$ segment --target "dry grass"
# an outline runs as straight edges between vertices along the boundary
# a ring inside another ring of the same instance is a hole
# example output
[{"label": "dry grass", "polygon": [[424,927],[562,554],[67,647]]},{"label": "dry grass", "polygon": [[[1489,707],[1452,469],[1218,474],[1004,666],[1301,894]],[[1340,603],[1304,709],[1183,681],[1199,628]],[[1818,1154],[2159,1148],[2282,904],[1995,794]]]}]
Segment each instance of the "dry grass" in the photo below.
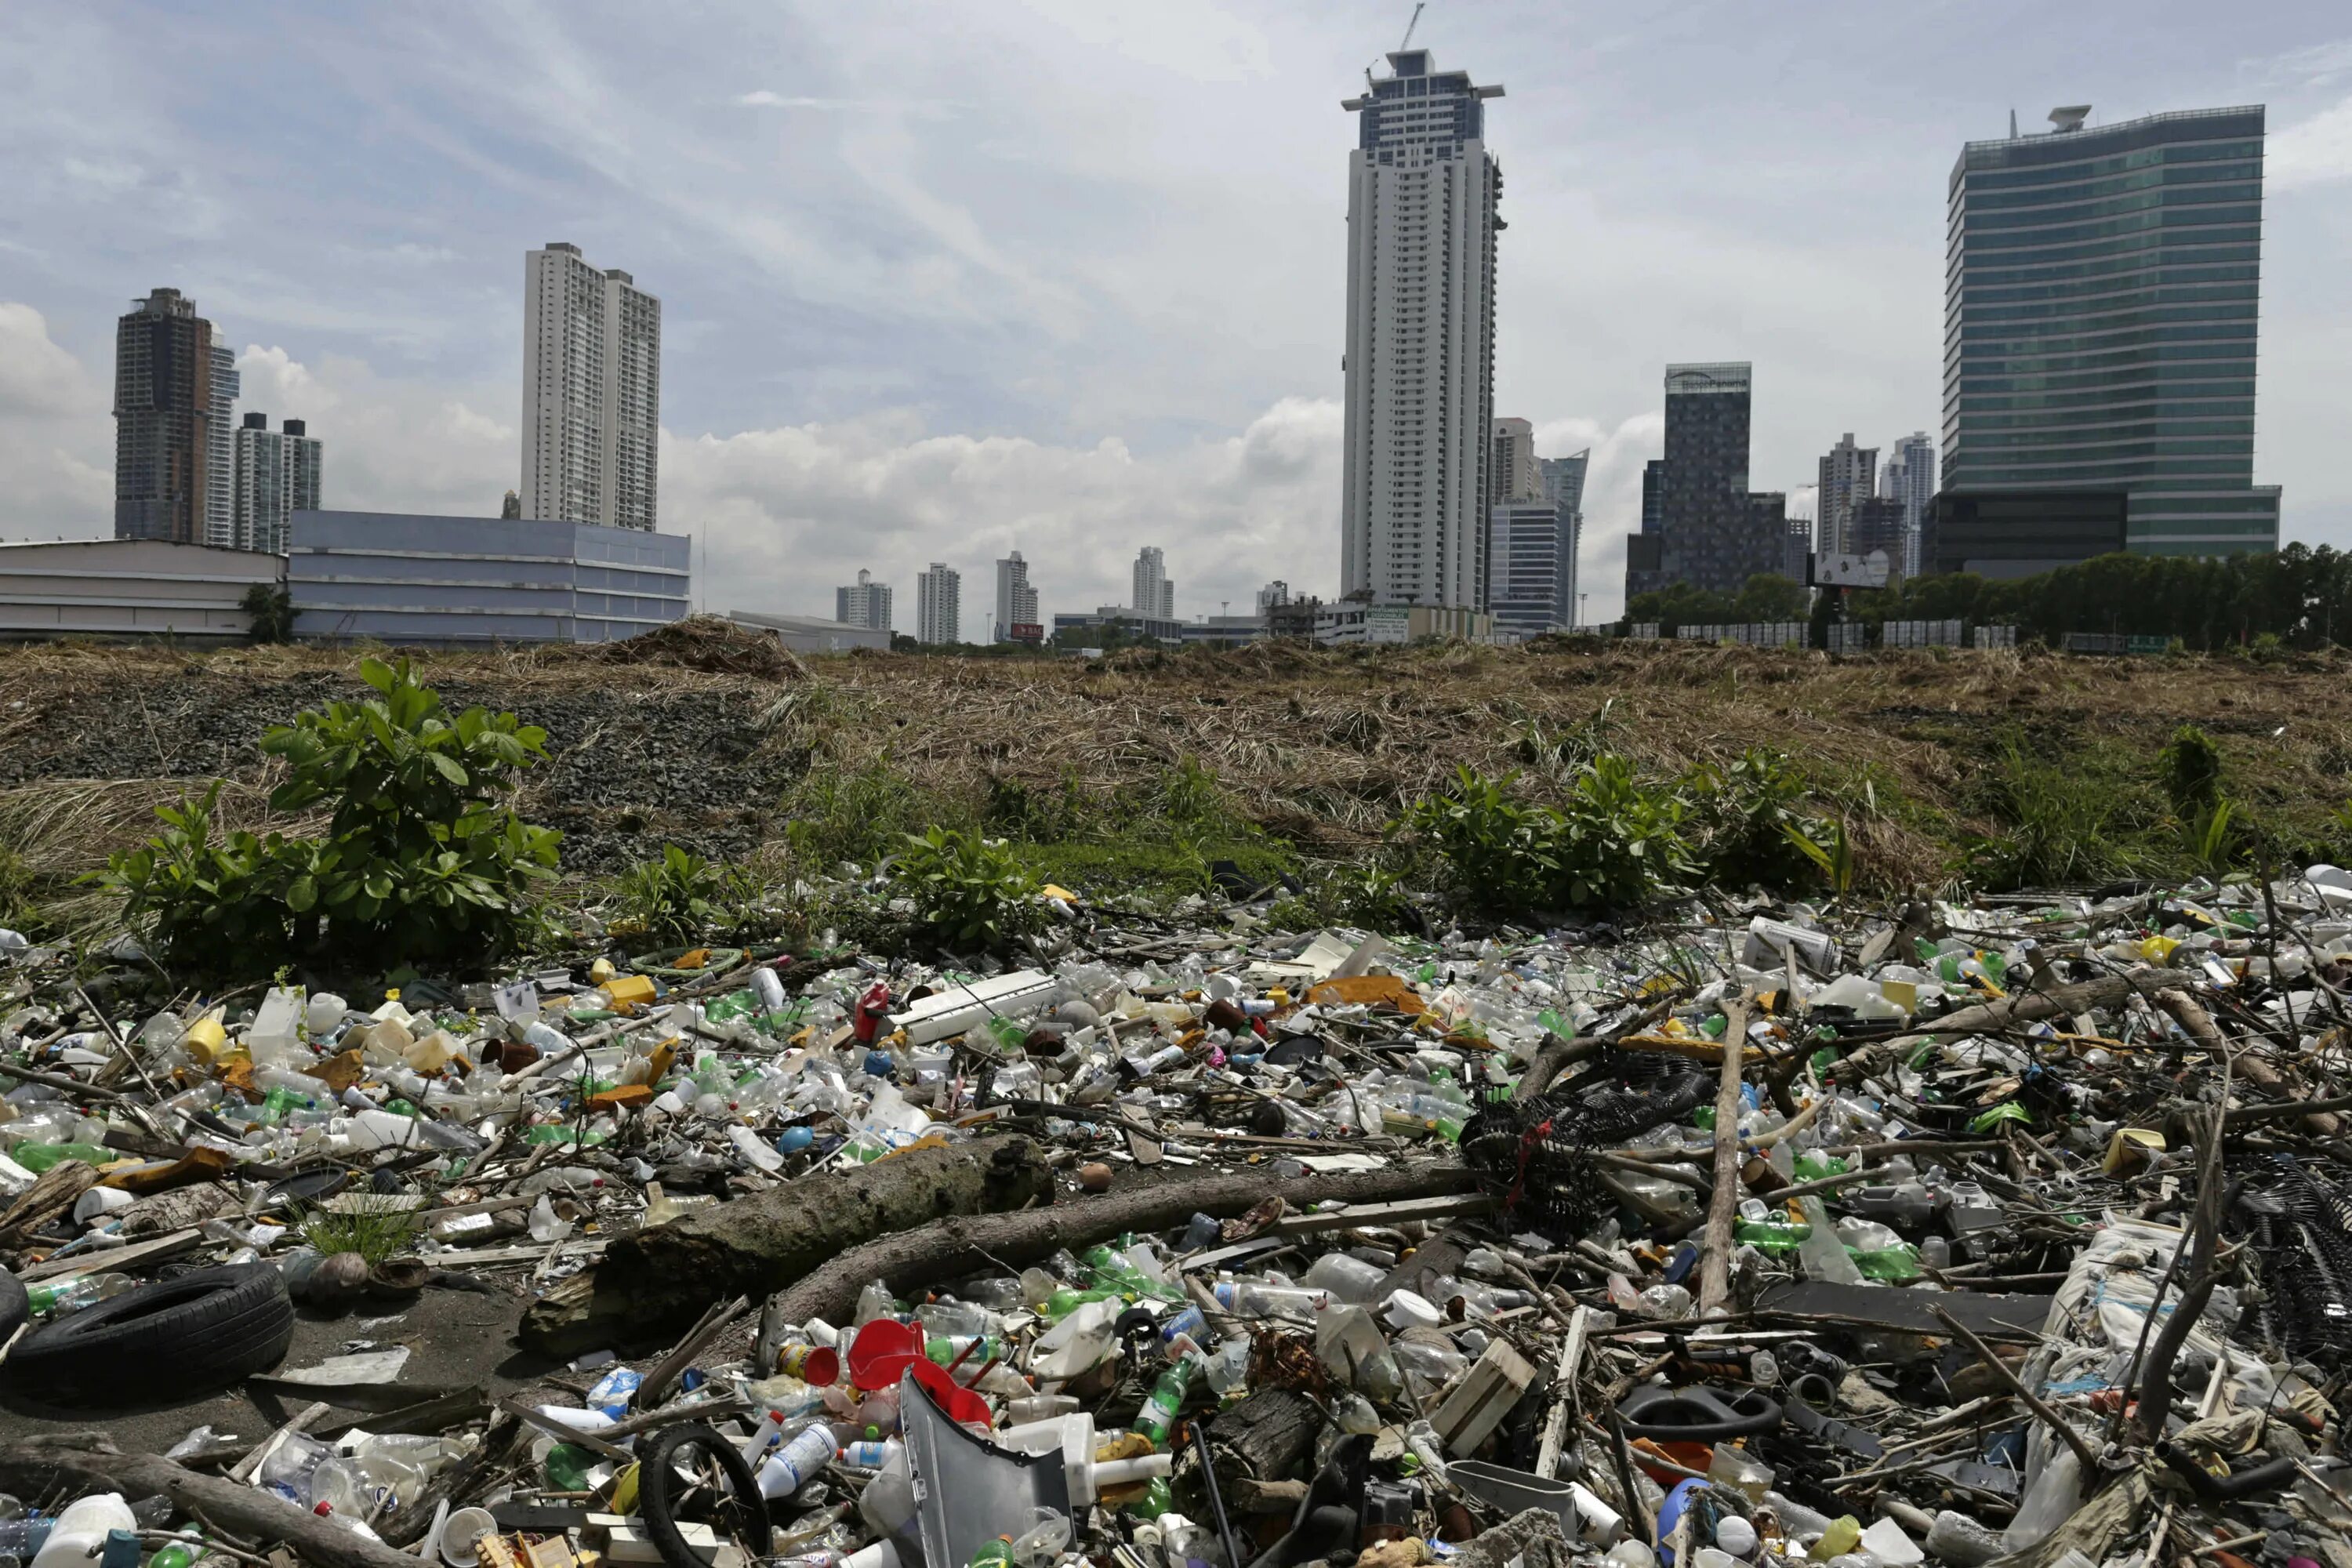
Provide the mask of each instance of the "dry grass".
[{"label": "dry grass", "polygon": [[[1441,785],[1457,765],[1526,772],[1541,791],[1547,744],[1570,737],[1606,745],[1662,773],[1769,744],[1795,756],[1824,782],[1876,881],[1927,881],[1949,863],[1951,833],[1970,827],[1971,775],[2000,737],[2042,737],[2055,748],[2112,745],[2150,754],[2184,721],[2211,731],[2253,791],[2323,808],[2345,798],[2352,753],[2352,660],[2315,656],[2266,665],[2224,657],[2110,661],[2028,653],[1895,652],[1857,656],[1677,645],[1578,642],[1504,650],[1456,647],[1335,652],[1275,644],[1232,651],[1127,652],[1087,666],[1077,661],[861,655],[813,658],[798,682],[665,665],[592,662],[556,649],[420,656],[425,679],[536,692],[623,685],[642,690],[738,690],[772,743],[801,746],[851,769],[879,758],[934,794],[973,801],[997,778],[1049,789],[1067,779],[1098,797],[1155,777],[1189,755],[1213,772],[1239,813],[1310,850],[1344,855],[1373,845],[1402,805]],[[0,649],[0,745],[36,743],[46,692],[212,676],[271,680],[352,670],[361,650],[256,648],[204,654],[65,645]],[[44,879],[75,875],[147,831],[151,806],[178,795],[180,783],[132,779],[44,784],[0,794],[0,837]],[[266,826],[266,804],[252,788],[224,797],[238,826]]]}]

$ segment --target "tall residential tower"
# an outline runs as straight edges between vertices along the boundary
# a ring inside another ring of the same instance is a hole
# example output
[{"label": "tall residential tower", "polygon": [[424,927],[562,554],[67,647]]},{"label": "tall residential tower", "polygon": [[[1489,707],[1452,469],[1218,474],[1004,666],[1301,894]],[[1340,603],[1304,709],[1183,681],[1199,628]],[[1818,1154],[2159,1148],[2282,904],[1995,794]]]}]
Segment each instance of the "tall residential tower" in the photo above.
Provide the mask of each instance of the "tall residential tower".
[{"label": "tall residential tower", "polygon": [[114,407],[117,425],[115,537],[198,543],[214,542],[215,469],[226,444],[226,433],[216,438],[212,426],[227,405],[213,384],[217,366],[211,325],[177,289],[157,289],[118,321]]},{"label": "tall residential tower", "polygon": [[1484,138],[1484,100],[1502,95],[1501,86],[1475,86],[1467,72],[1436,72],[1428,51],[1407,49],[1386,57],[1391,73],[1341,106],[1359,116],[1359,142],[1349,163],[1341,589],[1376,604],[1485,607],[1495,323],[1496,253],[1502,176]]},{"label": "tall residential tower", "polygon": [[874,582],[869,569],[859,569],[855,584],[836,587],[836,620],[846,625],[887,631],[892,629],[892,592],[890,584]]},{"label": "tall residential tower", "polygon": [[1028,577],[1028,564],[1016,548],[996,562],[996,581],[994,640],[1001,643],[1016,640],[1016,627],[1019,640],[1034,641],[1043,639],[1037,593]]},{"label": "tall residential tower", "polygon": [[941,563],[933,563],[918,577],[918,641],[928,646],[950,646],[961,643],[960,589],[960,573]]},{"label": "tall residential tower", "polygon": [[235,548],[286,554],[290,539],[289,518],[294,511],[321,510],[322,442],[308,436],[305,420],[287,418],[278,433],[268,430],[266,412],[248,412],[234,436],[234,504],[230,542]]},{"label": "tall residential tower", "polygon": [[1140,549],[1132,569],[1132,607],[1143,617],[1171,621],[1174,617],[1173,597],[1174,584],[1165,574],[1163,551],[1159,547],[1147,546]]},{"label": "tall residential tower", "polygon": [[2260,106],[2169,112],[2092,127],[2087,105],[2053,110],[2048,133],[1967,143],[1948,180],[1943,446],[1945,495],[2098,490],[2125,495],[2126,548],[2137,553],[2209,555],[2276,548],[2281,491],[2252,484],[2265,110]]},{"label": "tall residential tower", "polygon": [[521,503],[524,517],[650,530],[656,528],[659,410],[660,301],[635,287],[629,272],[590,266],[575,245],[558,242],[527,254]]}]

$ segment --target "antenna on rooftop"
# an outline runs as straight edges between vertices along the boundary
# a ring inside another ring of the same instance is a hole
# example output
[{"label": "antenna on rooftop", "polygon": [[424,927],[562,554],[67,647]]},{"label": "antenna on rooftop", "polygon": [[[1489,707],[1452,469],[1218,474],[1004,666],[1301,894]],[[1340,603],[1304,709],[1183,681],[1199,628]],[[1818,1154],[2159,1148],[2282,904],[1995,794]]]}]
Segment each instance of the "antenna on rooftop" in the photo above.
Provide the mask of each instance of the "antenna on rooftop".
[{"label": "antenna on rooftop", "polygon": [[1417,0],[1402,41],[1400,46],[1400,53],[1410,47],[1410,41],[1418,21],[1419,17],[1425,6],[1426,0]]}]

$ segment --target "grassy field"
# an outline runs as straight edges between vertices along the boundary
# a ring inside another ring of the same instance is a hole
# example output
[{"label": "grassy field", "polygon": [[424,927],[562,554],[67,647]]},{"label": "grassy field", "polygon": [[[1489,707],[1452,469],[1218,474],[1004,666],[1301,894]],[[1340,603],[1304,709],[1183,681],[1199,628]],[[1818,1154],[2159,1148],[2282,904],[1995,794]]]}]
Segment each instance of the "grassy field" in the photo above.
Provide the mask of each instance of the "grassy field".
[{"label": "grassy field", "polygon": [[[579,650],[427,655],[420,668],[457,702],[511,707],[549,728],[551,763],[525,786],[525,813],[566,828],[566,866],[584,898],[626,859],[653,858],[667,841],[770,872],[873,859],[933,822],[1003,836],[1038,875],[1096,892],[1176,893],[1202,885],[1217,860],[1314,885],[1327,868],[1386,856],[1399,813],[1467,766],[1555,800],[1591,755],[1615,752],[1655,779],[1771,747],[1804,771],[1812,809],[1844,823],[1863,888],[1885,892],[1976,882],[2024,887],[2181,873],[2194,864],[2193,830],[2164,784],[2163,749],[2184,724],[2211,737],[2243,855],[2296,860],[2352,854],[2352,661],[2336,655],[2095,659],[2040,653],[1934,650],[1849,655],[1570,640],[1525,647],[1316,650],[1292,646],[1118,654],[1098,662],[863,655],[793,663],[710,637],[616,659]],[[205,653],[68,646],[0,649],[0,921],[91,914],[92,896],[71,880],[147,832],[149,812],[200,777],[228,776],[227,813],[241,826],[269,826],[267,766],[251,744],[267,722],[357,689],[355,651],[258,648]]]}]

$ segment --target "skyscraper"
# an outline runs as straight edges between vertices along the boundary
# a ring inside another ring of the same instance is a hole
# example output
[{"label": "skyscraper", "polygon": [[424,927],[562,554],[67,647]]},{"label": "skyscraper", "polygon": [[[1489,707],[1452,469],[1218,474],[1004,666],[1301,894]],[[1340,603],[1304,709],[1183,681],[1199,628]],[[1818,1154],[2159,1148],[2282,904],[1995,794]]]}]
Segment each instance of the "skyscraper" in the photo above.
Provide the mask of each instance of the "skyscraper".
[{"label": "skyscraper", "polygon": [[1024,627],[1024,637],[1034,640],[1042,636],[1037,593],[1028,579],[1028,566],[1017,548],[995,563],[996,579],[994,641],[1003,642],[1014,640],[1013,627]]},{"label": "skyscraper", "polygon": [[1426,50],[1389,54],[1391,72],[1342,106],[1360,118],[1349,170],[1341,589],[1377,604],[1483,608],[1488,517],[1496,242],[1502,174],[1484,139],[1484,100],[1502,95],[1501,86],[1475,87],[1466,72],[1436,73]]},{"label": "skyscraper", "polygon": [[870,570],[859,569],[855,584],[836,587],[836,620],[851,626],[887,630],[892,629],[892,590],[888,584],[873,582]]},{"label": "skyscraper", "polygon": [[1542,494],[1531,423],[1524,418],[1506,416],[1494,420],[1490,480],[1495,488],[1493,499],[1496,503],[1537,500]]},{"label": "skyscraper", "polygon": [[1920,572],[1920,543],[1924,524],[1930,512],[1937,489],[1937,453],[1931,438],[1923,431],[1898,439],[1881,466],[1878,496],[1904,504],[1904,556],[1898,566],[1907,577]]},{"label": "skyscraper", "polygon": [[213,385],[215,363],[211,325],[177,289],[157,289],[118,321],[114,413],[117,423],[115,536],[125,539],[159,539],[191,543],[205,542],[210,535],[215,440],[211,430],[218,403]]},{"label": "skyscraper", "polygon": [[960,574],[943,563],[934,562],[919,578],[918,641],[929,646],[951,646],[961,643]]},{"label": "skyscraper", "polygon": [[1733,592],[1743,586],[1748,575],[1779,570],[1782,545],[1777,530],[1769,539],[1757,531],[1748,502],[1751,372],[1748,363],[1668,364],[1665,374],[1665,450],[1659,479],[1660,574],[1664,584],[1685,583],[1704,590]]},{"label": "skyscraper", "polygon": [[305,420],[285,419],[281,432],[269,432],[266,413],[247,412],[242,426],[234,432],[234,504],[229,542],[234,548],[281,554],[287,552],[289,537],[289,519],[294,511],[321,510],[322,442],[308,437]]},{"label": "skyscraper", "polygon": [[1857,553],[1853,544],[1852,521],[1855,504],[1873,496],[1877,478],[1877,449],[1858,447],[1850,431],[1819,461],[1816,518],[1818,536],[1826,553]]},{"label": "skyscraper", "polygon": [[2264,112],[2261,106],[2173,112],[2089,128],[2087,105],[2054,110],[2051,132],[1967,143],[1949,178],[1943,445],[1944,490],[1956,493],[2087,489],[2126,493],[2126,548],[2143,553],[2212,555],[2276,547],[2281,492],[2252,484]]},{"label": "skyscraper", "polygon": [[235,403],[241,383],[233,351],[216,336],[210,346],[211,369],[206,437],[205,542],[219,546],[251,549],[257,546],[237,542],[235,522],[235,483],[233,445]]},{"label": "skyscraper", "polygon": [[635,286],[631,274],[616,268],[600,271],[584,260],[577,246],[558,242],[527,254],[521,505],[525,517],[651,530],[656,526],[659,411],[660,301]]},{"label": "skyscraper", "polygon": [[1143,616],[1171,621],[1174,617],[1173,599],[1174,585],[1165,575],[1163,552],[1160,547],[1146,546],[1140,549],[1132,569],[1131,607]]},{"label": "skyscraper", "polygon": [[1273,610],[1286,606],[1291,603],[1291,595],[1286,581],[1277,579],[1270,582],[1257,591],[1255,596],[1255,612],[1263,619]]},{"label": "skyscraper", "polygon": [[1664,534],[1663,518],[1664,462],[1661,458],[1646,461],[1642,477],[1640,531],[1628,538],[1624,595],[1629,607],[1634,596],[1662,590],[1666,584],[1664,560]]}]

